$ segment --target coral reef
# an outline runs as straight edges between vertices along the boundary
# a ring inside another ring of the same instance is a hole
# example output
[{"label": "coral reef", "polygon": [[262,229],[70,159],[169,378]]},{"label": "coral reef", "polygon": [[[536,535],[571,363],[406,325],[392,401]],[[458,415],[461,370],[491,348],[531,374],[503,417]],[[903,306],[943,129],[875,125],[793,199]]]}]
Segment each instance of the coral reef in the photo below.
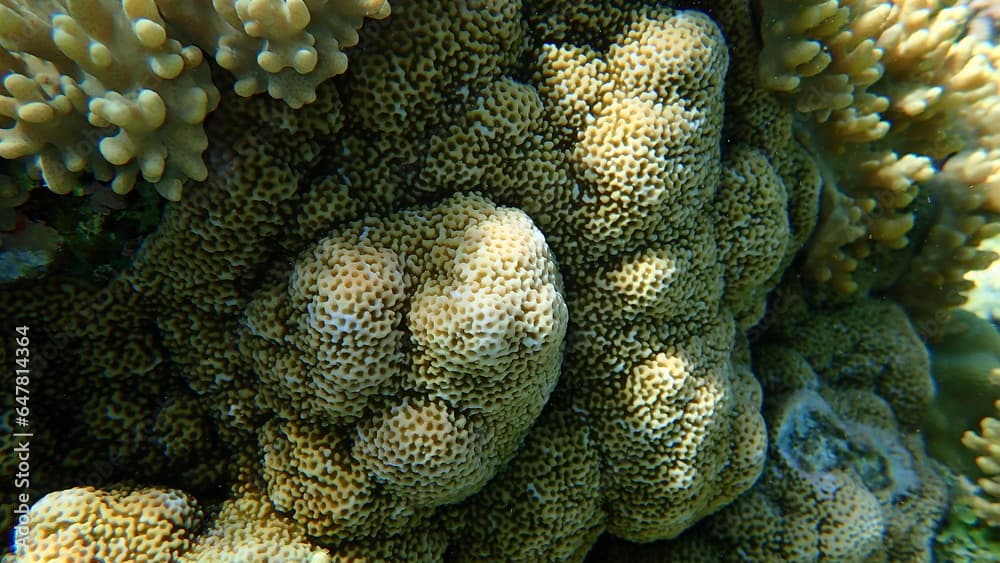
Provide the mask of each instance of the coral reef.
[{"label": "coral reef", "polygon": [[260,290],[246,308],[244,346],[260,379],[258,405],[279,415],[258,432],[269,496],[279,510],[293,516],[312,536],[333,540],[375,535],[425,509],[458,502],[480,489],[513,454],[547,400],[558,378],[567,313],[555,264],[542,235],[523,212],[496,207],[478,196],[455,196],[428,210],[408,210],[396,216],[348,224],[305,250],[286,279]]},{"label": "coral reef", "polygon": [[[962,276],[969,270],[984,269],[997,255],[979,248],[980,243],[1000,231],[1000,159],[996,113],[1000,107],[1000,82],[996,69],[1000,55],[992,45],[967,32],[975,12],[963,3],[930,0],[868,1],[769,0],[762,3],[762,39],[760,78],[767,88],[784,93],[807,120],[801,120],[825,177],[822,219],[807,254],[806,272],[844,293],[879,284],[857,274],[881,266],[888,260],[909,261],[906,271],[888,284],[920,323],[921,331],[932,338],[938,336],[943,321],[935,316],[942,308],[959,304],[970,285]],[[932,200],[935,209],[918,212],[918,199]],[[920,244],[909,244],[914,234]]]},{"label": "coral reef", "polygon": [[188,549],[190,542],[201,522],[202,512],[196,501],[182,491],[121,486],[105,491],[86,486],[50,493],[31,506],[25,521],[17,526],[13,543],[17,548],[17,561],[42,562],[64,559],[78,561],[93,560],[116,561],[136,560],[149,561],[171,561]]},{"label": "coral reef", "polygon": [[[971,494],[970,505],[974,512],[990,526],[1000,526],[1000,446],[1000,420],[993,417],[986,417],[980,422],[980,432],[968,431],[962,436],[962,444],[979,455],[976,459],[976,464],[984,475],[976,480],[976,489]],[[995,379],[1000,379],[1000,374],[994,372]],[[995,405],[1000,412],[1000,400]]]},{"label": "coral reef", "polygon": [[301,529],[276,512],[266,497],[260,494],[252,483],[242,483],[234,487],[229,499],[224,502],[213,519],[211,525],[190,544],[190,549],[176,554],[175,561],[187,562],[210,561],[244,561],[253,563],[271,561],[301,561],[311,563],[328,563],[332,559],[327,551],[311,544]]},{"label": "coral reef", "polygon": [[[926,455],[923,430],[935,392],[961,385],[956,380],[935,385],[923,336],[938,338],[937,376],[946,378],[947,314],[993,254],[977,245],[998,230],[997,113],[1000,54],[968,31],[975,12],[960,2],[843,0],[698,3],[703,11],[639,0],[410,0],[389,6],[382,0],[0,1],[0,157],[33,159],[51,190],[87,194],[99,214],[115,207],[141,175],[170,200],[155,228],[110,276],[50,276],[3,286],[0,361],[15,358],[14,326],[31,326],[32,479],[29,487],[3,487],[4,508],[23,497],[35,502],[25,540],[7,559],[74,555],[76,536],[95,556],[203,561],[472,560],[576,560],[616,553],[680,560],[928,560],[949,500],[948,471]],[[995,432],[990,424],[965,440],[984,455]],[[0,210],[20,214],[22,194],[7,189]],[[14,429],[14,398],[2,397],[3,426]],[[80,186],[83,170],[112,186]],[[235,77],[233,88],[215,88],[227,71]],[[107,536],[122,518],[130,534]],[[85,505],[64,518],[63,502]]]},{"label": "coral reef", "polygon": [[0,127],[0,158],[32,158],[31,168],[43,176],[48,187],[59,194],[73,188],[74,176],[86,170],[103,180],[112,180],[116,193],[129,192],[140,174],[168,199],[179,200],[185,180],[204,180],[208,173],[201,156],[208,143],[201,122],[218,105],[219,94],[204,60],[204,51],[237,77],[234,89],[245,97],[263,91],[296,107],[314,100],[317,84],[345,70],[347,63],[341,48],[357,43],[357,31],[365,16],[383,18],[390,12],[386,0],[296,0],[288,3],[253,0],[221,1],[199,5],[168,0],[86,1],[46,0],[42,2],[0,1],[0,76]]},{"label": "coral reef", "polygon": [[[624,560],[696,561],[930,561],[935,527],[948,506],[946,475],[925,453],[920,433],[907,429],[900,408],[926,404],[929,398],[925,390],[931,381],[926,351],[901,309],[868,301],[854,301],[843,309],[822,311],[803,326],[796,322],[783,328],[790,330],[806,329],[791,347],[778,326],[764,336],[754,350],[754,366],[765,390],[765,414],[769,430],[768,459],[762,476],[748,492],[674,541],[641,546],[609,542],[593,555]],[[894,370],[907,378],[890,387],[895,397],[882,397],[878,379]],[[894,354],[867,354],[865,348],[882,347],[886,335],[898,335]],[[859,311],[866,325],[845,330],[842,319]],[[880,366],[876,359],[890,362]]]}]

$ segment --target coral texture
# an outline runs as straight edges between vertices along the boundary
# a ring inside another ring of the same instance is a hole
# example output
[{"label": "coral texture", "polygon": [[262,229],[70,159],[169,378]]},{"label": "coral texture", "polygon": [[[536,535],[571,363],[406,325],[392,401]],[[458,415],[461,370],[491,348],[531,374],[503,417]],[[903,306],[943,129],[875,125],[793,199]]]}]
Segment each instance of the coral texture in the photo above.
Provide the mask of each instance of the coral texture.
[{"label": "coral texture", "polygon": [[[130,266],[104,284],[54,274],[2,288],[0,306],[16,325],[31,325],[34,415],[38,459],[61,461],[33,468],[31,499],[83,482],[109,488],[123,480],[186,490],[208,510],[183,560],[580,560],[609,537],[646,543],[681,560],[927,560],[934,528],[948,501],[941,468],[926,457],[921,430],[936,389],[921,334],[943,337],[948,307],[960,300],[966,273],[992,258],[976,244],[996,229],[996,50],[966,32],[972,12],[958,3],[909,0],[702,2],[702,12],[636,0],[407,0],[387,16],[386,2],[299,0],[47,2],[30,5],[0,0],[3,13],[45,31],[36,41],[74,46],[93,33],[83,7],[134,16],[120,41],[158,37],[190,66],[156,84],[168,90],[182,81],[205,94],[204,149],[186,153],[205,167],[130,256]],[[33,81],[26,60],[51,73],[62,50],[33,58],[4,38],[0,64],[14,70],[0,109],[4,135],[24,128],[19,116],[45,116],[64,102],[21,99],[8,87]],[[180,56],[198,49],[236,77],[234,88],[215,93],[206,62]],[[91,101],[58,126],[60,136],[102,126],[86,115],[103,104]],[[59,165],[109,178],[99,161]],[[160,189],[176,197],[166,170],[181,153],[167,152]],[[15,358],[7,325],[0,327],[1,358]],[[14,400],[0,396],[4,424],[11,425]],[[124,192],[134,158],[116,169]],[[76,36],[46,35],[56,25],[75,26]],[[35,205],[10,192],[8,210]],[[200,119],[187,125],[192,143],[202,139]],[[59,526],[57,515],[47,512],[37,526]],[[114,540],[95,537],[93,549],[110,549]],[[357,42],[343,75],[343,49]],[[134,76],[156,75],[146,60]],[[5,485],[3,507],[19,492]]]},{"label": "coral texture", "polygon": [[[976,515],[990,526],[1000,527],[1000,416],[986,416],[979,422],[979,431],[969,430],[962,435],[962,444],[976,455],[975,462],[980,474],[975,480],[975,487],[970,486],[969,497],[966,501]],[[1000,369],[994,368],[989,375],[995,391],[1000,387]],[[996,410],[996,414],[1000,415],[1000,399],[993,404]]]},{"label": "coral texture", "polygon": [[75,184],[75,176],[84,171],[111,182],[117,193],[129,192],[140,175],[168,199],[179,200],[185,180],[204,180],[208,172],[201,156],[208,143],[201,122],[218,105],[219,93],[210,76],[201,47],[223,67],[237,75],[235,90],[245,97],[263,91],[296,107],[315,100],[316,85],[347,68],[347,60],[340,48],[354,45],[364,16],[384,18],[390,11],[386,0],[324,0],[280,2],[245,0],[192,3],[166,0],[88,1],[46,0],[42,2],[0,1],[0,125],[0,158],[26,158],[54,192],[67,194]]},{"label": "coral texture", "polygon": [[[631,561],[642,556],[664,561],[931,561],[932,539],[937,523],[948,506],[947,487],[939,465],[926,456],[920,434],[901,425],[896,408],[926,403],[928,399],[923,389],[931,382],[925,350],[899,307],[855,300],[843,310],[821,312],[807,325],[807,332],[790,347],[778,328],[763,336],[753,355],[765,394],[765,414],[769,429],[768,460],[762,476],[752,488],[730,505],[696,525],[677,540],[645,547],[611,543],[603,549]],[[899,334],[895,355],[911,357],[900,366],[909,379],[893,388],[895,398],[882,397],[874,383],[887,369],[862,357],[891,357],[864,354],[864,348],[881,346],[886,334]],[[844,327],[837,317],[860,308],[868,322],[864,327],[850,330],[851,341],[843,340]],[[815,356],[818,349],[825,350],[824,356]],[[829,356],[845,359],[830,362]]]},{"label": "coral texture", "polygon": [[[962,277],[966,271],[984,269],[997,255],[978,246],[1000,230],[1000,157],[996,113],[1000,107],[1000,85],[997,50],[967,31],[975,13],[964,3],[929,0],[874,1],[870,0],[766,0],[762,9],[764,46],[761,53],[760,78],[767,88],[786,94],[801,115],[810,118],[803,123],[824,173],[823,218],[807,253],[806,270],[814,278],[844,292],[855,291],[864,280],[855,274],[873,268],[863,263],[872,256],[893,255],[890,260],[911,260],[906,272],[895,281],[895,293],[917,319],[925,336],[938,337],[942,322],[934,315],[944,307],[958,305],[971,284]],[[921,197],[933,202],[937,210],[917,221]],[[923,243],[914,249],[909,240],[915,233]]]},{"label": "coral texture", "polygon": [[201,522],[202,513],[196,501],[185,493],[174,490],[120,487],[105,491],[86,486],[51,493],[34,504],[29,512],[23,535],[19,532],[12,542],[18,546],[17,561],[33,562],[58,561],[121,561],[130,560],[156,562],[173,561],[188,548]]},{"label": "coral texture", "polygon": [[240,561],[250,563],[262,563],[270,561],[300,561],[310,563],[328,563],[332,560],[328,552],[311,544],[303,532],[287,519],[276,513],[267,498],[256,492],[251,484],[243,484],[234,488],[232,496],[223,503],[207,528],[177,560],[184,563],[215,561]]},{"label": "coral texture", "polygon": [[965,278],[975,284],[968,294],[968,301],[962,305],[963,309],[973,312],[983,318],[997,321],[1000,317],[1000,235],[996,235],[982,243],[981,248],[999,255],[986,269],[979,271],[971,271],[966,274]]},{"label": "coral texture", "polygon": [[293,0],[280,2],[264,0],[216,0],[210,3],[192,3],[179,0],[146,0],[160,11],[179,36],[187,37],[211,56],[221,67],[235,74],[234,90],[242,97],[264,92],[297,108],[316,99],[316,87],[325,80],[347,70],[347,57],[342,51],[357,44],[359,29],[365,17],[381,19],[390,15],[390,4],[385,0]]},{"label": "coral texture", "polygon": [[[979,455],[976,459],[976,463],[982,473],[981,477],[975,480],[977,487],[971,500],[971,505],[976,514],[991,526],[1000,526],[1000,419],[992,417],[986,417],[981,421],[979,432],[969,430],[962,438],[962,443],[968,448]],[[1000,373],[994,372],[996,379],[1000,379]],[[1000,400],[995,405],[1000,412]]]},{"label": "coral texture", "polygon": [[478,196],[455,196],[428,210],[411,210],[382,219],[374,217],[342,227],[305,250],[286,279],[259,291],[247,307],[244,344],[261,381],[258,403],[284,420],[272,420],[260,433],[268,492],[279,510],[292,514],[312,536],[342,539],[373,534],[410,510],[458,502],[480,489],[513,454],[550,395],[558,377],[567,313],[554,260],[541,234],[523,212],[496,207]]}]

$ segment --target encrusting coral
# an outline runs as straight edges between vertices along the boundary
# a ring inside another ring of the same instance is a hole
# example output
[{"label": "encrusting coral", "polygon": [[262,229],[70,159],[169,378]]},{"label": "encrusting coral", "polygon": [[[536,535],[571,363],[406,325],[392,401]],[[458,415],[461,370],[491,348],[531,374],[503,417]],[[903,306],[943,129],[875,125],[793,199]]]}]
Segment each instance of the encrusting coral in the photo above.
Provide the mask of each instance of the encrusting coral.
[{"label": "encrusting coral", "polygon": [[202,511],[195,500],[185,493],[176,490],[119,486],[109,490],[101,490],[90,487],[78,487],[48,494],[33,505],[22,528],[18,529],[13,541],[17,548],[17,561],[40,562],[62,560],[85,561],[173,561],[189,547],[201,523]]},{"label": "encrusting coral", "polygon": [[[676,552],[766,561],[780,557],[921,560],[948,498],[918,432],[934,392],[926,350],[903,309],[863,294],[896,288],[941,295],[960,286],[941,287],[885,258],[905,252],[900,264],[944,268],[949,276],[977,265],[985,255],[967,252],[949,263],[905,244],[905,237],[956,228],[967,247],[992,228],[990,182],[975,180],[969,201],[950,198],[955,178],[989,179],[990,152],[897,121],[879,133],[879,121],[910,113],[947,124],[957,115],[968,124],[990,114],[995,63],[961,28],[963,13],[932,7],[874,22],[875,3],[765,1],[762,52],[749,3],[709,3],[706,13],[638,1],[411,0],[394,6],[387,22],[369,22],[357,33],[362,18],[387,16],[387,3],[245,0],[196,4],[126,1],[124,7],[154,7],[178,50],[196,46],[237,76],[235,90],[218,93],[218,109],[206,121],[205,176],[168,207],[128,268],[103,288],[51,277],[0,293],[0,304],[30,303],[15,321],[36,325],[38,341],[58,348],[35,377],[48,379],[37,400],[59,405],[58,388],[82,394],[79,412],[62,422],[38,415],[39,434],[80,461],[47,468],[37,486],[56,491],[86,479],[82,466],[111,451],[119,466],[86,481],[107,488],[128,465],[137,481],[184,488],[210,509],[182,560],[582,560],[603,532]],[[924,80],[946,80],[938,98],[906,79],[895,91],[890,78],[907,77],[892,25],[930,26],[958,51],[943,55],[918,49],[930,67]],[[807,56],[819,38],[838,42],[787,69],[758,62],[775,51],[775,37],[799,37],[807,44],[780,53]],[[831,269],[821,277],[855,294],[837,295],[795,274],[823,262]],[[30,9],[0,0],[19,19],[64,9],[55,1]],[[827,126],[858,125],[840,153]],[[876,222],[865,190],[893,195]],[[190,67],[214,107],[206,61]],[[945,209],[940,216],[915,195],[932,187]],[[855,254],[830,262],[828,250],[862,241]],[[343,66],[341,48],[356,43],[349,72],[325,81]],[[958,60],[969,70],[960,81],[937,67]],[[0,64],[23,65],[22,56],[0,51]]]},{"label": "encrusting coral", "polygon": [[176,554],[173,560],[188,563],[203,561],[241,561],[250,562],[279,561],[301,561],[307,563],[330,563],[329,551],[311,544],[305,534],[288,519],[277,513],[267,498],[258,491],[260,484],[252,481],[239,483],[233,487],[232,494],[219,508],[210,525],[193,541],[188,544],[187,549]]},{"label": "encrusting coral", "polygon": [[[286,279],[259,291],[246,309],[244,346],[260,379],[258,404],[278,414],[259,434],[269,495],[279,510],[291,514],[312,536],[343,539],[375,534],[413,509],[454,503],[479,490],[512,455],[556,385],[567,318],[558,272],[542,235],[523,212],[496,207],[478,196],[455,196],[428,210],[407,210],[398,215],[348,224],[306,249]],[[327,452],[313,460],[311,452]]]},{"label": "encrusting coral", "polygon": [[[930,401],[926,389],[931,383],[927,353],[906,316],[895,306],[857,299],[842,309],[813,311],[816,316],[804,322],[793,315],[761,337],[754,349],[754,365],[766,395],[764,412],[769,427],[768,459],[762,476],[747,493],[680,536],[676,541],[640,546],[608,542],[594,556],[617,560],[703,561],[930,561],[934,528],[948,506],[947,488],[940,465],[927,457],[920,435],[907,414]],[[893,353],[871,354],[866,351],[885,345],[885,335],[894,335]],[[843,320],[856,312],[867,322],[861,327],[845,327]],[[892,373],[905,378],[887,386],[878,380]],[[799,335],[789,347],[786,330]],[[880,394],[891,389],[893,397]]]}]

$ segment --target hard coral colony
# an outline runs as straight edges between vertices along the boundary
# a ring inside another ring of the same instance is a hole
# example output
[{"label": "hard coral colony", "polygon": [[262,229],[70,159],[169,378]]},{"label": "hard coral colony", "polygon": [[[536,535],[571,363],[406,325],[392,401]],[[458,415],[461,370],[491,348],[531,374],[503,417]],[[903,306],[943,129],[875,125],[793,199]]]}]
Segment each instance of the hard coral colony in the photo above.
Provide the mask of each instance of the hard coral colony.
[{"label": "hard coral colony", "polygon": [[[171,201],[128,265],[104,285],[65,274],[58,259],[38,279],[5,281],[0,297],[3,313],[4,528],[13,532],[5,561],[772,561],[995,560],[1000,436],[991,400],[1000,397],[996,323],[955,309],[996,256],[985,247],[1000,229],[1000,51],[992,42],[992,6],[979,0],[809,0],[716,1],[406,0],[363,0],[0,0],[0,158],[31,190],[5,190],[0,210],[43,225],[59,198],[82,197],[81,183],[108,183],[118,194],[154,189]],[[976,311],[997,312],[996,296],[978,294]],[[979,405],[958,400],[971,387]]]}]

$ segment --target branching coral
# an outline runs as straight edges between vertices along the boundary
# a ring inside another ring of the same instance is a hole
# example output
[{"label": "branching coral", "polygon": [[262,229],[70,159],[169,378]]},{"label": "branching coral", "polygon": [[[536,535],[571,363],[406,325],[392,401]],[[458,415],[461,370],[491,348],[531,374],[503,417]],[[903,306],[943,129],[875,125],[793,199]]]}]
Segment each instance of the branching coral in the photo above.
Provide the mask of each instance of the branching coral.
[{"label": "branching coral", "polygon": [[6,0],[0,7],[4,24],[0,31],[10,61],[0,69],[3,79],[1,114],[15,122],[0,135],[0,156],[9,159],[29,156],[51,190],[66,194],[73,185],[73,176],[87,169],[106,181],[114,177],[115,191],[127,193],[140,173],[170,199],[179,199],[182,183],[186,178],[204,179],[207,172],[200,156],[208,144],[200,123],[219,100],[198,47],[182,44],[165,33],[165,23],[150,2],[132,1],[122,5],[110,2],[22,3]]},{"label": "branching coral", "polygon": [[236,76],[235,91],[243,97],[266,91],[273,98],[285,100],[293,108],[316,100],[316,87],[324,81],[347,70],[347,58],[342,49],[358,44],[358,32],[365,17],[381,19],[390,15],[390,4],[385,0],[295,0],[278,2],[271,0],[217,0],[210,3],[195,4],[178,0],[155,0],[155,6],[179,35],[188,38],[212,56],[218,64]]},{"label": "branching coral", "polygon": [[988,553],[978,553],[994,541],[998,519],[996,463],[992,458],[996,457],[996,398],[1000,389],[1000,335],[995,324],[966,310],[958,310],[951,318],[944,337],[934,343],[934,374],[939,384],[939,393],[930,412],[931,416],[925,429],[930,451],[957,473],[952,486],[955,498],[944,530],[937,542],[945,557],[961,557],[964,551],[971,554],[967,558],[988,560],[996,558]]},{"label": "branching coral", "polygon": [[[976,463],[983,475],[976,480],[976,488],[970,504],[977,515],[991,526],[1000,526],[1000,460],[1000,420],[993,417],[986,417],[980,422],[980,432],[970,431],[966,432],[962,438],[962,444],[979,455],[976,459]],[[1000,380],[1000,372],[995,372],[994,377]],[[994,405],[1000,410],[1000,401]]]},{"label": "branching coral", "polygon": [[[857,272],[869,255],[904,249],[899,255],[913,262],[896,285],[895,293],[922,322],[923,332],[937,336],[941,323],[933,324],[935,311],[960,303],[969,285],[962,278],[965,272],[984,268],[993,258],[976,247],[1000,228],[1000,186],[997,181],[996,113],[1000,103],[996,51],[966,32],[972,14],[967,6],[946,1],[912,0],[891,3],[866,0],[819,1],[775,0],[764,2],[763,47],[759,74],[767,87],[788,94],[797,110],[809,119],[803,123],[825,172],[824,213],[807,258],[806,269],[816,279],[846,293],[858,289]],[[916,223],[918,198],[932,198],[936,208],[933,216]],[[910,241],[913,231],[922,242],[915,249]]]},{"label": "branching coral", "polygon": [[935,402],[935,417],[930,436],[937,440],[936,447],[952,467],[961,474],[962,502],[986,525],[1000,528],[1000,446],[1000,424],[996,417],[1000,404],[995,398],[1000,390],[1000,332],[993,323],[961,310],[952,320],[958,326],[949,331],[949,335],[934,347],[936,354],[935,371],[943,385],[951,393]]},{"label": "branching coral", "polygon": [[9,160],[28,156],[51,190],[64,194],[73,187],[75,175],[87,170],[103,180],[112,180],[116,193],[129,192],[140,174],[168,199],[179,200],[185,180],[204,180],[208,173],[201,157],[208,143],[201,123],[220,100],[199,46],[237,76],[236,91],[245,97],[265,90],[296,108],[315,99],[317,84],[346,69],[346,58],[339,48],[354,45],[364,16],[384,18],[390,11],[386,0],[295,0],[289,3],[249,0],[195,4],[171,1],[131,0],[119,3],[106,0],[25,2],[6,0],[0,3],[0,79],[0,126],[0,156]]},{"label": "branching coral", "polygon": [[[883,12],[874,2],[824,3],[813,13],[797,2],[765,2],[765,13],[791,11],[787,19],[765,17],[764,50],[776,54],[772,41],[801,41],[779,54],[811,57],[794,65],[762,67],[779,95],[757,87],[759,48],[749,4],[719,2],[707,14],[633,0],[610,2],[415,0],[394,7],[392,21],[354,31],[364,15],[384,16],[383,3],[258,2],[158,3],[158,14],[180,42],[201,47],[239,76],[208,123],[205,184],[168,206],[159,229],[145,239],[130,268],[77,311],[67,310],[89,288],[55,281],[13,288],[0,302],[47,302],[29,317],[70,332],[44,376],[86,396],[64,441],[99,446],[133,465],[141,482],[182,481],[214,507],[204,532],[185,556],[188,560],[234,558],[473,560],[581,560],[602,532],[641,542],[674,540],[679,555],[920,559],[945,500],[942,484],[916,433],[934,390],[925,350],[901,308],[797,285],[793,269],[830,249],[844,252],[842,264],[827,261],[829,280],[860,293],[925,282],[901,275],[905,265],[944,263],[904,240],[946,224],[963,231],[965,246],[990,229],[987,159],[956,150],[965,126],[990,112],[991,54],[961,39],[962,10]],[[80,481],[79,467],[66,465],[42,482],[49,488]],[[349,74],[319,84],[355,39]],[[915,78],[899,72],[915,57],[934,68]],[[924,191],[947,204],[939,216],[916,195]],[[350,22],[342,28],[316,16],[322,7]],[[921,129],[945,123],[955,135],[937,139]],[[924,26],[957,49],[938,53]],[[963,253],[955,270],[974,265],[983,255]],[[952,198],[956,178],[980,183]],[[335,36],[338,52],[315,36],[322,29]],[[264,88],[283,99],[238,97]],[[180,32],[194,21],[208,21],[209,31]]]},{"label": "branching coral", "polygon": [[980,244],[982,250],[995,253],[999,256],[985,269],[981,271],[973,271],[966,274],[965,279],[972,282],[975,286],[969,292],[967,301],[961,308],[972,312],[983,318],[996,320],[1000,318],[1000,235],[996,235]]}]

